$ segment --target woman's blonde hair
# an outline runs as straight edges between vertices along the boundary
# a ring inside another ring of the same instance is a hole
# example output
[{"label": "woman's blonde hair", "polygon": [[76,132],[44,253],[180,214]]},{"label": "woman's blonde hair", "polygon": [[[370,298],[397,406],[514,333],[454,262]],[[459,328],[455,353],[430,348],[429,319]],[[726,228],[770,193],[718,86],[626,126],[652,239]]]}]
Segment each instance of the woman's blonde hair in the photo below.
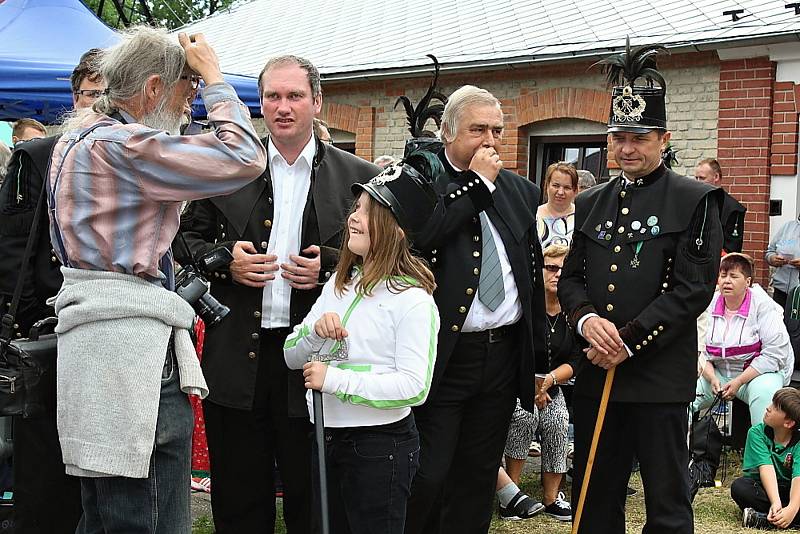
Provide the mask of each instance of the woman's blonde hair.
[{"label": "woman's blonde hair", "polygon": [[569,246],[561,244],[552,244],[543,249],[543,258],[559,258],[565,256],[569,253]]},{"label": "woman's blonde hair", "polygon": [[573,189],[577,194],[579,177],[575,166],[571,163],[560,161],[551,164],[547,167],[543,187],[543,193],[547,201],[547,191],[553,175],[556,172],[560,172],[569,176]]},{"label": "woman's blonde hair", "polygon": [[[384,280],[391,292],[400,292],[411,287],[419,287],[432,294],[436,286],[434,277],[425,261],[412,253],[408,238],[389,209],[373,200],[369,195],[364,195],[368,199],[368,225],[370,240],[369,261],[365,267],[363,259],[348,248],[350,234],[346,226],[340,252],[335,279],[335,292],[340,297],[346,290],[346,285],[352,281],[355,267],[360,267],[362,271],[361,277],[355,286],[356,292],[371,296],[373,288]],[[348,213],[347,221],[356,208],[358,197]]]}]

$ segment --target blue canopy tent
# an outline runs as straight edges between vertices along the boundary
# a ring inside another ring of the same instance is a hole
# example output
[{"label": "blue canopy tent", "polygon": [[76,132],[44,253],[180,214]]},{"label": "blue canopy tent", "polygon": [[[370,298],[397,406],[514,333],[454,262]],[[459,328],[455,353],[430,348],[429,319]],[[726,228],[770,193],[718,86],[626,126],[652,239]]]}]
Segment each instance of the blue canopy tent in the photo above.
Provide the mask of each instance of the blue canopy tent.
[{"label": "blue canopy tent", "polygon": [[[117,33],[98,18],[79,0],[0,0],[0,120],[12,120],[24,117],[34,118],[46,123],[56,122],[60,114],[73,106],[69,78],[82,53],[91,48],[103,48],[114,44],[118,39]],[[251,77],[226,74],[226,78],[236,89],[240,97],[249,107],[253,115],[260,115],[257,80]],[[199,113],[205,112],[201,103],[195,106]]]}]

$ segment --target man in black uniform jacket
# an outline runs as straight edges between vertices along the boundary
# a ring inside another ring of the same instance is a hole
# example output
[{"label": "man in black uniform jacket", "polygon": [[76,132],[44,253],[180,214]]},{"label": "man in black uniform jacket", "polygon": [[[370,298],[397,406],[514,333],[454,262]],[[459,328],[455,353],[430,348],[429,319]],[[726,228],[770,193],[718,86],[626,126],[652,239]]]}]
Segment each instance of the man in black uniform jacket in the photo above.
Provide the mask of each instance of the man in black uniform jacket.
[{"label": "man in black uniform jacket", "polygon": [[717,160],[713,158],[706,158],[699,162],[695,169],[695,177],[700,180],[720,189],[724,196],[721,212],[721,218],[723,233],[723,249],[725,253],[736,252],[742,252],[745,217],[747,209],[724,189],[722,182],[722,170]]},{"label": "man in black uniform jacket", "polygon": [[[45,303],[48,298],[55,296],[63,281],[59,263],[51,247],[47,206],[42,209],[33,254],[28,266],[21,265],[37,202],[42,189],[52,150],[59,136],[53,136],[19,143],[16,147],[9,165],[7,177],[0,189],[0,311],[8,311],[20,271],[26,274],[13,332],[17,338],[26,336],[31,326],[38,320],[55,315],[54,309]],[[14,417],[14,481],[15,533],[20,534],[50,534],[74,532],[81,515],[80,488],[79,479],[66,475],[56,428],[56,410],[54,404],[47,413],[35,418]],[[75,110],[90,107],[106,87],[95,63],[101,50],[93,49],[83,54],[70,79]]]},{"label": "man in black uniform jacket", "polygon": [[407,510],[406,533],[484,533],[488,531],[496,479],[512,412],[518,396],[526,409],[533,410],[535,352],[544,366],[546,354],[543,286],[540,271],[542,262],[534,215],[539,202],[539,190],[532,182],[503,169],[498,153],[504,118],[498,100],[486,90],[466,85],[450,95],[441,120],[444,146],[439,155],[447,174],[436,181],[440,202],[416,245],[423,250],[437,279],[435,297],[441,319],[437,356],[430,393],[425,404],[414,411],[421,439],[420,466],[414,478]]},{"label": "man in black uniform jacket", "polygon": [[276,511],[273,484],[274,464],[277,460],[284,488],[284,518],[289,534],[311,532],[311,511],[310,431],[302,371],[288,371],[283,356],[283,343],[293,327],[304,319],[336,265],[345,219],[353,201],[351,185],[375,177],[381,168],[327,144],[312,135],[312,119],[320,110],[322,99],[319,72],[308,60],[294,56],[272,57],[259,76],[261,107],[270,136],[262,140],[268,150],[269,165],[263,176],[231,195],[191,203],[182,217],[181,229],[195,258],[223,246],[234,255],[231,264],[209,273],[214,297],[231,308],[230,314],[206,335],[202,365],[211,394],[203,402],[213,481],[212,503],[217,534],[241,534],[273,531]]},{"label": "man in black uniform jacket", "polygon": [[[640,51],[614,58],[613,64],[625,64],[624,75],[612,67],[609,79],[623,86],[613,87],[609,148],[622,170],[622,176],[577,196],[574,240],[559,282],[558,296],[575,329],[589,345],[585,362],[578,371],[573,396],[575,447],[572,499],[575,514],[607,369],[617,368],[578,532],[597,534],[624,534],[626,489],[632,457],[638,458],[645,491],[647,519],[643,532],[650,534],[688,534],[693,532],[693,518],[688,488],[687,407],[694,397],[697,374],[696,320],[713,296],[722,243],[719,192],[705,183],[684,178],[666,168],[659,157],[669,140],[664,101],[666,83],[657,71],[645,70],[647,87],[634,86],[640,67],[656,68],[650,52]],[[643,57],[652,59],[632,66],[631,57]]]}]

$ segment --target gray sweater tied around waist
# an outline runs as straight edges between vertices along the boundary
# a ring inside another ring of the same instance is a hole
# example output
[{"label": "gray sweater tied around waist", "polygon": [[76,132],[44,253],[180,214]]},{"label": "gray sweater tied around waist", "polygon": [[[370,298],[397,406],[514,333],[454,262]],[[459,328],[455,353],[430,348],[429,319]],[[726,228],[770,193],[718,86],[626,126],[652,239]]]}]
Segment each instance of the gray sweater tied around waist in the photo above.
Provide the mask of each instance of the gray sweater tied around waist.
[{"label": "gray sweater tied around waist", "polygon": [[208,390],[190,336],[195,314],[191,306],[175,293],[135,276],[105,271],[95,271],[62,267],[64,282],[58,294],[52,299],[58,318],[57,403],[57,425],[67,474],[79,476],[118,476],[146,479],[154,444],[160,394],[162,370],[170,337],[174,333],[174,344],[182,392],[206,397]]}]

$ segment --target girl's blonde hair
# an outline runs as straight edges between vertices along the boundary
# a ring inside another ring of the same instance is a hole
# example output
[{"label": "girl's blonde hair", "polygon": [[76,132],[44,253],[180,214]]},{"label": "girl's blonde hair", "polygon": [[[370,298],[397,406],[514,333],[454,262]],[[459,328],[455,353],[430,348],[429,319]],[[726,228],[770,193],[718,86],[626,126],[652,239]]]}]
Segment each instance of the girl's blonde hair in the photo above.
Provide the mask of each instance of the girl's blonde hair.
[{"label": "girl's blonde hair", "polygon": [[[385,281],[391,292],[400,292],[411,287],[419,287],[432,294],[436,286],[433,274],[428,267],[426,262],[412,253],[408,238],[389,209],[375,201],[367,194],[368,202],[368,226],[370,238],[369,262],[365,266],[363,259],[348,248],[350,234],[346,226],[340,251],[335,280],[335,292],[340,297],[346,290],[346,285],[352,281],[355,267],[360,267],[362,271],[361,277],[355,287],[356,291],[370,297],[373,289],[379,283]],[[347,221],[356,208],[357,198],[348,214]]]}]

